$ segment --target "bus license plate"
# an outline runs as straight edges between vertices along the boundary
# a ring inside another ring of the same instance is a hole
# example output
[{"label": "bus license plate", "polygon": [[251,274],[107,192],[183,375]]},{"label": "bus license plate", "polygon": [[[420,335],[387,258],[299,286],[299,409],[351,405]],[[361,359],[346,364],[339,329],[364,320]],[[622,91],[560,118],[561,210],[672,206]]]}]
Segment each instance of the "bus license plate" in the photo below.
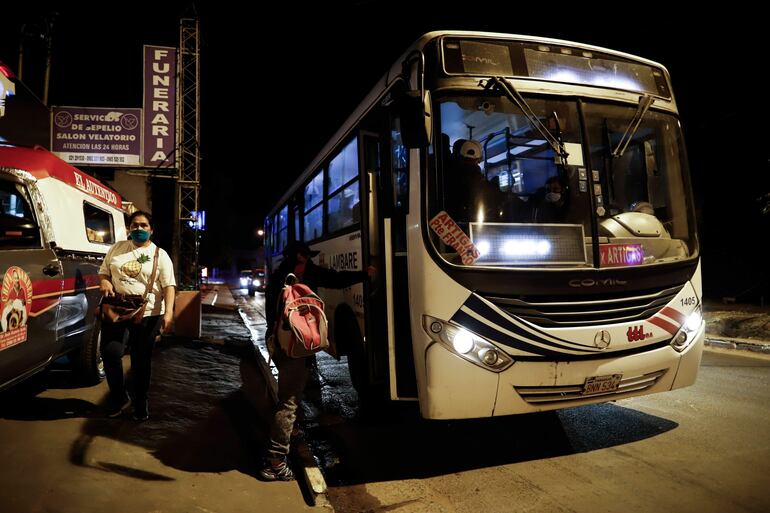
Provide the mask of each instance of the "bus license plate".
[{"label": "bus license plate", "polygon": [[613,374],[615,375],[597,376],[590,377],[586,379],[583,390],[582,395],[588,395],[600,393],[611,392],[617,390],[621,382],[622,374]]}]

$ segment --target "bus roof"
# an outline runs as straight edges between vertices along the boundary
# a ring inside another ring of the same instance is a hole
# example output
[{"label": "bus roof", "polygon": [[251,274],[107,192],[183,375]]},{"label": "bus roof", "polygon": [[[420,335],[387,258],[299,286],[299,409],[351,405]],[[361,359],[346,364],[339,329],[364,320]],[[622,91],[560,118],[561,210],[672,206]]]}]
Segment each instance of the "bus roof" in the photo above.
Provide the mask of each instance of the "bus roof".
[{"label": "bus roof", "polygon": [[8,146],[0,146],[0,167],[17,169],[29,172],[32,176],[39,180],[50,178],[55,178],[77,189],[114,208],[122,209],[122,199],[118,193],[91,176],[79,170],[60,159],[49,151],[39,146],[32,148]]},{"label": "bus roof", "polygon": [[312,174],[316,172],[323,161],[334,149],[340,141],[346,138],[351,131],[376,103],[379,98],[385,93],[399,76],[402,70],[402,63],[408,55],[417,50],[421,51],[432,41],[445,36],[520,41],[556,45],[563,45],[594,52],[600,52],[635,61],[660,68],[668,75],[668,71],[662,64],[637,56],[602,47],[571,41],[551,38],[501,33],[448,30],[425,33],[414,42],[395,62],[360,103],[353,112],[301,174],[287,191],[268,213],[268,217],[276,214],[298,187]]}]

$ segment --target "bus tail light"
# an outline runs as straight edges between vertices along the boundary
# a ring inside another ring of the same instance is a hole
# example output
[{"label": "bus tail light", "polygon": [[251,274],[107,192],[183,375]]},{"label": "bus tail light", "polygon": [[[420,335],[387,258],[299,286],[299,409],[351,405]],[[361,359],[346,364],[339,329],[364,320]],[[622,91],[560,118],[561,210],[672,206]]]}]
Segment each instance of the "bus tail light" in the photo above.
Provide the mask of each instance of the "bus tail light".
[{"label": "bus tail light", "polygon": [[501,372],[514,363],[513,359],[490,342],[457,325],[425,315],[423,319],[424,329],[433,341],[441,343],[446,348],[458,356],[478,366],[494,372]]},{"label": "bus tail light", "polygon": [[682,352],[694,339],[695,335],[700,328],[703,321],[702,312],[702,308],[699,304],[686,319],[682,327],[671,342],[671,346],[678,352]]}]

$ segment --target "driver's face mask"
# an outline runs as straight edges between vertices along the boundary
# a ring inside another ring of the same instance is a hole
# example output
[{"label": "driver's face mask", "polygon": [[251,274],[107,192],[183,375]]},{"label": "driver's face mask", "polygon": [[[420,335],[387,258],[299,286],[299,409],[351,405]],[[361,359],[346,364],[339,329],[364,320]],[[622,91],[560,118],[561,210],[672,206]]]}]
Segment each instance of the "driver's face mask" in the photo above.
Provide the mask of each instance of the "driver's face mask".
[{"label": "driver's face mask", "polygon": [[547,201],[553,203],[557,202],[561,199],[562,195],[561,193],[554,192],[550,192],[545,195],[546,202]]}]

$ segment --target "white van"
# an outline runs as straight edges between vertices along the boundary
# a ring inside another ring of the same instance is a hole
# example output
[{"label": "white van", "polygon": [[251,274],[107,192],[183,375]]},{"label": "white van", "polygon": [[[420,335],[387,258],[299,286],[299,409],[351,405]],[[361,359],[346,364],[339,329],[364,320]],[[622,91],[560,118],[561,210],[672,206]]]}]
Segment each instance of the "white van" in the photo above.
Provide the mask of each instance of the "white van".
[{"label": "white van", "polygon": [[44,149],[0,146],[0,328],[0,391],[36,373],[63,354],[70,353],[87,383],[96,384],[105,376],[99,350],[99,331],[93,311],[100,298],[98,269],[105,254],[114,242],[127,239],[121,196],[97,180],[71,166]]}]

